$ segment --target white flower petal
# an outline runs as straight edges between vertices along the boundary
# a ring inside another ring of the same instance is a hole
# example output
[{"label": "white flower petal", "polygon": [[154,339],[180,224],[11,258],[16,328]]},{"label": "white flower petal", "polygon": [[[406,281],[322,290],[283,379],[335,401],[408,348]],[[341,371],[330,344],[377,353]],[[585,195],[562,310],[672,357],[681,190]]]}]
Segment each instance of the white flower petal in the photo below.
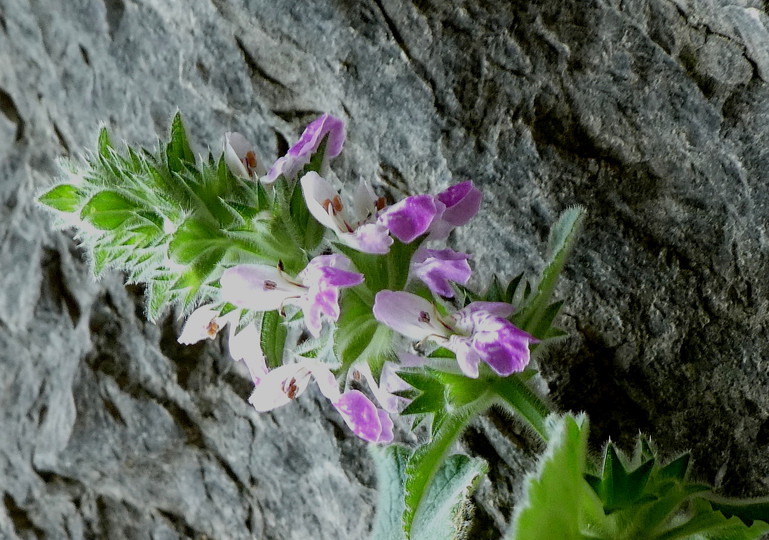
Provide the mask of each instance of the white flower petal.
[{"label": "white flower petal", "polygon": [[378,198],[369,184],[365,180],[361,179],[353,195],[352,203],[353,211],[358,223],[365,221],[376,214],[377,207],[376,207]]},{"label": "white flower petal", "polygon": [[303,176],[301,180],[301,184],[306,204],[308,209],[315,219],[324,226],[333,230],[338,233],[347,232],[340,228],[339,220],[328,211],[329,207],[329,201],[340,200],[339,194],[331,185],[328,181],[313,171]]},{"label": "white flower petal", "polygon": [[303,363],[295,363],[281,366],[269,372],[260,379],[249,399],[249,401],[257,411],[262,412],[269,411],[287,404],[305,391],[311,379],[311,373]]},{"label": "white flower petal", "polygon": [[246,155],[250,148],[250,144],[241,134],[234,132],[225,133],[224,156],[225,162],[229,168],[233,175],[248,179],[250,175],[242,160]]},{"label": "white flower petal", "polygon": [[195,310],[187,319],[181,334],[178,338],[178,342],[182,344],[193,344],[205,339],[213,339],[218,333],[230,320],[227,316],[223,317],[219,317],[219,311],[212,308],[211,305],[204,305]]},{"label": "white flower petal", "polygon": [[225,271],[220,280],[222,297],[227,301],[237,306],[258,311],[269,311],[278,309],[285,304],[287,300],[302,296],[306,291],[306,289],[288,281],[279,269],[265,265],[238,265]]},{"label": "white flower petal", "polygon": [[338,234],[339,238],[347,245],[357,250],[365,253],[380,254],[387,254],[394,241],[389,235],[389,230],[383,225],[376,223],[368,223],[360,226],[352,233],[344,233]]},{"label": "white flower petal", "polygon": [[333,402],[339,399],[340,393],[336,379],[326,363],[318,361],[305,360],[304,364],[312,373],[315,378],[319,388],[322,394],[331,401]]},{"label": "white flower petal", "polygon": [[237,324],[233,323],[230,327],[229,340],[229,351],[232,358],[237,361],[242,359],[249,371],[253,381],[257,384],[268,372],[264,355],[260,347],[260,333],[256,325],[252,323],[236,333]]},{"label": "white flower petal", "polygon": [[407,292],[383,290],[377,293],[373,310],[375,318],[401,334],[415,340],[420,340],[430,337],[441,337],[448,338],[450,332],[441,325],[439,317],[433,304],[421,297]]},{"label": "white flower petal", "polygon": [[474,378],[478,378],[479,374],[479,365],[481,359],[477,352],[472,346],[471,342],[468,338],[456,335],[452,335],[449,339],[447,347],[456,353],[457,362],[461,370],[467,377]]}]

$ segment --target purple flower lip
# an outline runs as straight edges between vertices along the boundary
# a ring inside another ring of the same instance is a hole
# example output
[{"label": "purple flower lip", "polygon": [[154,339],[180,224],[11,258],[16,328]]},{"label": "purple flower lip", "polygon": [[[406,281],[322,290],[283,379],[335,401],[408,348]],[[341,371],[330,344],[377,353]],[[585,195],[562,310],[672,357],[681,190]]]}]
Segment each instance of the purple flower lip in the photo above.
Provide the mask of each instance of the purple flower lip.
[{"label": "purple flower lip", "polygon": [[507,319],[512,313],[512,305],[496,302],[475,302],[448,316],[441,317],[433,304],[421,297],[404,291],[383,291],[377,293],[373,310],[375,319],[413,340],[433,340],[454,351],[460,368],[465,375],[476,379],[479,375],[479,365],[482,360],[498,375],[505,376],[524,370],[530,359],[529,343],[538,342],[533,336],[517,328]]},{"label": "purple flower lip", "polygon": [[466,181],[451,186],[437,195],[436,200],[446,208],[436,218],[431,225],[429,239],[440,240],[447,238],[452,230],[469,222],[479,211],[483,196],[482,192],[473,186],[472,181]]},{"label": "purple flower lip", "polygon": [[340,395],[338,400],[332,402],[347,424],[357,436],[367,441],[375,443],[388,443],[393,441],[393,423],[386,411],[379,409],[361,392],[357,390],[350,390]]},{"label": "purple flower lip", "polygon": [[464,285],[469,281],[472,271],[468,263],[469,255],[457,252],[450,249],[435,250],[420,247],[414,255],[411,262],[411,274],[424,282],[433,293],[451,299],[455,294],[450,282],[454,282]]},{"label": "purple flower lip", "polygon": [[296,175],[309,163],[312,156],[318,149],[324,138],[328,136],[324,154],[322,168],[327,167],[328,161],[341,153],[345,137],[345,126],[342,120],[328,114],[324,114],[309,124],[305,129],[299,140],[289,149],[286,155],[276,160],[270,170],[261,180],[266,183],[272,183],[281,175],[290,180],[295,179]]},{"label": "purple flower lip", "polygon": [[480,208],[482,200],[482,192],[475,188],[472,181],[467,181],[451,186],[435,197],[447,207],[442,216],[443,219],[455,226],[460,226],[465,224],[476,215]]},{"label": "purple flower lip", "polygon": [[378,221],[388,229],[390,233],[404,243],[410,243],[427,231],[439,210],[435,202],[435,198],[429,195],[415,195],[407,198],[384,210]]}]

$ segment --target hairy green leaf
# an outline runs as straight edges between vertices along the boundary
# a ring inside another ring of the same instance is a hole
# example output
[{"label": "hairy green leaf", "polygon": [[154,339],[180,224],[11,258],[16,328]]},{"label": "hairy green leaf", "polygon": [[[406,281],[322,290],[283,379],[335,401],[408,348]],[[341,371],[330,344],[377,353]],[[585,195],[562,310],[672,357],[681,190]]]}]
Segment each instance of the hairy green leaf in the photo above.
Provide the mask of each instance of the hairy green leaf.
[{"label": "hairy green leaf", "polygon": [[694,540],[757,540],[769,532],[769,524],[762,521],[755,521],[749,526],[743,521],[737,517],[727,517],[720,511],[714,510],[709,502],[701,499],[694,502],[690,511],[692,515],[687,521],[650,538],[654,540],[677,540],[681,539]]},{"label": "hairy green leaf", "polygon": [[[411,532],[411,540],[457,540],[466,538],[466,519],[472,508],[470,498],[478,482],[487,471],[487,466],[482,460],[461,455],[455,455],[448,458],[438,471],[423,503],[424,511],[419,514]],[[396,445],[386,447],[369,446],[376,467],[378,494],[377,510],[371,540],[404,540],[405,536],[401,522],[404,506],[404,491],[407,463],[411,453],[409,449]]]},{"label": "hairy green leaf", "polygon": [[360,286],[343,292],[341,302],[341,315],[336,325],[334,351],[337,357],[342,363],[340,372],[345,373],[357,362],[367,362],[376,374],[385,360],[393,357],[392,344],[392,331],[386,326],[381,324],[374,318],[371,305],[359,296]]},{"label": "hairy green leaf", "polygon": [[81,219],[90,223],[95,227],[99,229],[110,231],[114,230],[121,226],[134,215],[140,208],[136,201],[130,199],[124,195],[115,191],[104,190],[98,193],[91,198],[83,207],[80,215]]},{"label": "hairy green leaf", "polygon": [[544,270],[535,294],[530,297],[528,291],[524,291],[525,304],[521,310],[513,316],[513,322],[520,328],[530,333],[534,330],[539,328],[540,321],[547,311],[551,295],[568,256],[576,240],[585,211],[582,207],[573,207],[563,212],[551,229],[549,237],[547,255],[547,265]]},{"label": "hairy green leaf", "polygon": [[514,373],[507,377],[496,377],[490,380],[490,386],[495,395],[495,399],[498,404],[523,420],[541,436],[543,440],[547,441],[548,433],[544,419],[551,413],[545,402],[537,396],[535,392],[526,384],[526,380],[531,377],[531,373],[526,371],[522,373]]},{"label": "hairy green leaf", "polygon": [[177,112],[172,121],[170,136],[170,140],[166,148],[166,154],[169,170],[176,172],[182,172],[187,164],[195,165],[195,157],[190,147],[180,113]]},{"label": "hairy green leaf", "polygon": [[82,202],[82,194],[75,186],[68,184],[59,184],[39,197],[38,201],[43,204],[62,212],[72,213],[77,210]]},{"label": "hairy green leaf", "polygon": [[421,523],[427,518],[419,513],[427,511],[427,494],[441,467],[444,463],[455,441],[461,436],[470,420],[488,408],[490,402],[486,395],[480,395],[476,401],[460,409],[452,411],[444,416],[439,429],[435,433],[431,441],[418,448],[408,461],[405,473],[405,502],[402,520],[404,532],[407,538],[411,538],[416,524]]},{"label": "hairy green leaf", "polygon": [[525,483],[525,499],[520,503],[509,532],[505,535],[506,540],[582,540],[586,538],[611,538],[602,535],[601,523],[603,519],[603,513],[599,499],[583,478],[587,453],[588,427],[585,415],[576,416],[567,415],[548,417],[547,427],[549,440],[548,446],[538,465],[536,473],[529,476]]},{"label": "hairy green leaf", "polygon": [[283,357],[287,333],[287,329],[284,323],[284,318],[275,310],[260,313],[260,336],[261,348],[265,356],[267,365],[271,370],[283,364]]}]

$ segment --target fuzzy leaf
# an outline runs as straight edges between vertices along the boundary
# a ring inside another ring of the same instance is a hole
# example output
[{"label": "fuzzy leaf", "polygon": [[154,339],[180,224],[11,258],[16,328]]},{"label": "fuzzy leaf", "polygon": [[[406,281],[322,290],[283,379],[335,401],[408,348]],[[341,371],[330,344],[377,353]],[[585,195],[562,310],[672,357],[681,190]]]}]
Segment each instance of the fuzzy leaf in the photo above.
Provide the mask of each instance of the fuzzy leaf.
[{"label": "fuzzy leaf", "polygon": [[491,302],[500,302],[504,301],[504,293],[498,277],[497,275],[493,275],[492,278],[491,283],[488,288],[485,295],[484,300]]},{"label": "fuzzy leaf", "polygon": [[688,453],[682,455],[678,458],[672,461],[665,466],[657,473],[657,477],[661,479],[668,478],[677,480],[682,482],[685,481],[687,476],[691,459],[691,455]]},{"label": "fuzzy leaf", "polygon": [[540,320],[547,310],[552,292],[569,254],[576,240],[585,211],[582,207],[573,207],[563,212],[551,229],[548,242],[547,259],[547,265],[544,270],[535,294],[530,298],[528,291],[523,292],[526,304],[513,318],[513,322],[520,328],[531,333],[534,329],[538,329]]},{"label": "fuzzy leaf", "polygon": [[548,418],[549,443],[535,474],[530,475],[525,483],[525,500],[520,503],[510,531],[505,536],[505,540],[582,540],[586,538],[613,538],[601,535],[600,524],[603,518],[601,504],[591,487],[584,480],[588,433],[587,418],[583,415],[575,417],[568,414],[561,416],[552,416]]},{"label": "fuzzy leaf", "polygon": [[654,540],[676,540],[680,539],[697,540],[755,540],[763,537],[769,530],[769,524],[762,521],[755,521],[749,526],[737,517],[727,517],[720,511],[713,509],[707,500],[696,500],[693,505],[693,516],[685,523],[669,529],[661,534],[654,536]]},{"label": "fuzzy leaf", "polygon": [[81,211],[81,219],[90,223],[95,227],[102,230],[112,231],[122,226],[126,221],[130,219],[139,208],[137,203],[125,196],[115,191],[107,190],[98,193],[91,198],[83,207]]},{"label": "fuzzy leaf", "polygon": [[180,113],[177,112],[172,121],[170,136],[170,140],[166,148],[166,154],[169,169],[175,172],[180,172],[184,170],[186,164],[195,165],[195,157],[190,147]]},{"label": "fuzzy leaf", "polygon": [[710,504],[714,510],[720,511],[727,517],[735,516],[744,522],[749,525],[756,521],[761,521],[769,523],[769,497],[754,499],[741,500],[722,497],[712,494],[707,493],[702,495]]},{"label": "fuzzy leaf", "polygon": [[425,518],[417,514],[425,511],[428,491],[446,458],[453,444],[464,430],[468,422],[472,419],[474,411],[457,411],[445,417],[440,428],[430,442],[418,448],[408,461],[405,472],[405,502],[402,523],[406,538],[411,539],[416,524]]},{"label": "fuzzy leaf", "polygon": [[502,301],[515,305],[516,303],[516,293],[523,278],[524,274],[521,273],[509,282],[505,292],[504,300]]},{"label": "fuzzy leaf", "polygon": [[59,184],[38,198],[39,202],[56,210],[69,213],[74,212],[78,209],[82,201],[82,195],[75,186],[68,184]]},{"label": "fuzzy leaf", "polygon": [[[465,529],[465,515],[471,507],[470,498],[482,476],[487,473],[487,466],[482,460],[461,455],[455,455],[448,458],[438,471],[426,497],[424,503],[424,511],[420,513],[414,524],[411,534],[411,540],[455,540],[466,538]],[[400,522],[404,507],[404,486],[407,462],[411,452],[402,446],[395,445],[387,447],[369,447],[377,472],[378,497],[377,510],[371,540],[403,540],[405,536]]]},{"label": "fuzzy leaf", "polygon": [[169,257],[176,263],[187,265],[192,264],[203,258],[209,258],[218,263],[232,246],[232,241],[226,237],[216,228],[201,220],[190,218],[183,223],[174,234],[169,244]]},{"label": "fuzzy leaf", "polygon": [[491,387],[496,395],[499,404],[523,420],[532,428],[547,442],[548,434],[544,420],[549,413],[548,407],[529,387],[525,382],[533,375],[529,370],[522,373],[515,373],[503,378],[499,377],[491,379]]},{"label": "fuzzy leaf", "polygon": [[440,380],[435,377],[434,371],[430,370],[420,370],[418,371],[399,371],[398,376],[415,389],[418,393],[401,413],[402,415],[427,414],[443,415],[447,410],[445,386]]},{"label": "fuzzy leaf", "polygon": [[261,313],[260,334],[261,348],[265,356],[267,365],[271,370],[283,364],[283,356],[287,334],[287,329],[284,323],[283,317],[275,310]]},{"label": "fuzzy leaf", "polygon": [[98,140],[97,145],[97,150],[99,154],[105,158],[110,158],[112,148],[110,139],[106,127],[102,127],[99,132]]},{"label": "fuzzy leaf", "polygon": [[388,327],[379,323],[373,316],[371,305],[362,299],[357,293],[359,287],[343,292],[341,302],[341,314],[336,326],[334,350],[336,355],[342,362],[341,373],[346,373],[355,362],[368,362],[373,370],[393,355],[391,346],[392,332]]}]

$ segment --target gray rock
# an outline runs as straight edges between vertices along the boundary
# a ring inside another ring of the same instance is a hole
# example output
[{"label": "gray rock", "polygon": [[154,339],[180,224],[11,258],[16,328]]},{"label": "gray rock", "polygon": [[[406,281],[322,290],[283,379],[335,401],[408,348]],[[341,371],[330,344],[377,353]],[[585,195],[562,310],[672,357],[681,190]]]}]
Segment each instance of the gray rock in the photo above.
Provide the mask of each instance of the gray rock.
[{"label": "gray rock", "polygon": [[[590,413],[596,448],[609,437],[627,446],[641,429],[671,456],[689,448],[695,456],[694,474],[730,495],[757,495],[769,491],[769,427],[767,311],[769,161],[768,20],[759,0],[571,0],[464,3],[326,0],[310,3],[227,0],[188,3],[151,0],[0,0],[0,355],[0,538],[363,538],[373,517],[374,479],[365,450],[323,401],[308,396],[272,414],[259,415],[246,405],[250,384],[219,342],[189,348],[175,344],[179,323],[171,315],[155,327],[142,319],[141,292],[113,274],[94,284],[70,234],[51,231],[49,218],[33,204],[33,196],[52,181],[57,156],[76,156],[93,145],[100,123],[131,144],[152,145],[178,107],[198,151],[219,150],[224,131],[239,130],[252,139],[267,162],[276,157],[315,115],[328,111],[348,121],[348,143],[335,167],[340,179],[366,178],[394,195],[440,189],[452,179],[472,178],[488,195],[481,215],[453,237],[454,244],[475,254],[479,284],[495,272],[508,276],[539,269],[548,227],[563,208],[582,203],[590,216],[558,292],[568,299],[561,323],[573,335],[538,358],[556,406]],[[470,429],[465,446],[490,461],[493,471],[477,496],[476,536],[493,538],[509,519],[521,474],[531,464],[537,445],[509,419],[493,414]]]}]

